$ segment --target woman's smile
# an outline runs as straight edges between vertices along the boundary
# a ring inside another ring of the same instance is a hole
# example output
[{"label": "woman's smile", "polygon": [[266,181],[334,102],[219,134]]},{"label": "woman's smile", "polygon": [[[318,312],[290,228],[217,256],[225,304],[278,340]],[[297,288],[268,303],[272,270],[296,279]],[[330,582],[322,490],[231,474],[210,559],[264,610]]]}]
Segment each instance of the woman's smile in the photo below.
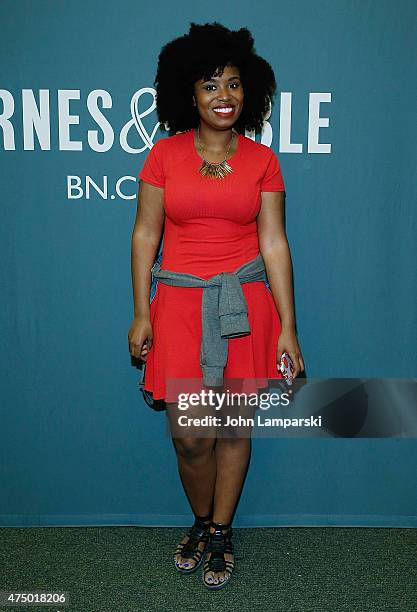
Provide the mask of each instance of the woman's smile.
[{"label": "woman's smile", "polygon": [[215,108],[211,109],[216,113],[216,115],[223,117],[232,117],[234,114],[234,106],[230,105],[226,106],[219,106]]}]

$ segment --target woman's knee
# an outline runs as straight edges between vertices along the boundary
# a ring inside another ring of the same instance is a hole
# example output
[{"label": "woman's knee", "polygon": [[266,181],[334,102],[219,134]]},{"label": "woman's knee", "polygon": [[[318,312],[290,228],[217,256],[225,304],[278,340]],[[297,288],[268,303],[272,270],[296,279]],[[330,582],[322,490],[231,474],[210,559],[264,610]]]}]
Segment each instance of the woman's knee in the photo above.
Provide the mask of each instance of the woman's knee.
[{"label": "woman's knee", "polygon": [[198,459],[213,452],[215,439],[209,438],[185,437],[174,438],[175,445],[177,454],[185,459],[190,460]]},{"label": "woman's knee", "polygon": [[251,438],[247,436],[243,437],[219,437],[217,441],[217,447],[218,451],[244,452],[251,448]]}]

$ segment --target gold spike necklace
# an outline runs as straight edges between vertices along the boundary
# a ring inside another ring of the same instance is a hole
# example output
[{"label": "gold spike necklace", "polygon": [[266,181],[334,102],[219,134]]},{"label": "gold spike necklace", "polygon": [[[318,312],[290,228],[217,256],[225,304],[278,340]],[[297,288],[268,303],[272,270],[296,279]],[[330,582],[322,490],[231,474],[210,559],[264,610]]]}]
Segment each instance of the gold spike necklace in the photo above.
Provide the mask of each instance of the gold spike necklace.
[{"label": "gold spike necklace", "polygon": [[200,141],[199,134],[199,126],[197,129],[197,138],[201,156],[203,160],[202,164],[199,170],[200,174],[207,177],[212,178],[224,178],[228,174],[233,173],[233,169],[228,163],[227,158],[235,135],[232,131],[232,136],[228,146],[224,160],[220,162],[210,162],[203,157],[203,148]]}]

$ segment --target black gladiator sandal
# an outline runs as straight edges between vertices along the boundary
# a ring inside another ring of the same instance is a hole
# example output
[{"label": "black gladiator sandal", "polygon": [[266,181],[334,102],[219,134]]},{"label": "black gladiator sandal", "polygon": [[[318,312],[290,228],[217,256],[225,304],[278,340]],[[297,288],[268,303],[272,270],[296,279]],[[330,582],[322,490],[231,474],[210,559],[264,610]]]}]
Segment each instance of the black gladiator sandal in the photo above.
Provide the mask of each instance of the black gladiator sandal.
[{"label": "black gladiator sandal", "polygon": [[[207,521],[211,520],[211,515],[204,517],[195,515],[195,521],[193,525],[187,533],[189,540],[185,543],[179,543],[174,554],[174,563],[177,570],[178,571],[183,574],[191,574],[200,566],[207,548],[207,544],[209,540],[209,531],[210,525]],[[177,554],[180,554],[183,558],[192,560],[196,562],[191,568],[180,567],[176,559]],[[205,544],[203,550],[200,550],[199,545],[202,541]]]},{"label": "black gladiator sandal", "polygon": [[[224,587],[230,580],[234,567],[234,561],[226,561],[224,554],[227,553],[233,554],[233,544],[231,540],[232,534],[232,527],[228,524],[216,523],[212,521],[210,526],[215,529],[214,533],[209,533],[209,541],[207,549],[207,554],[211,553],[210,558],[205,560],[203,575],[203,583],[209,590],[218,589]],[[226,572],[224,580],[217,583],[211,583],[206,580],[208,572]],[[227,529],[226,533],[222,532]]]}]

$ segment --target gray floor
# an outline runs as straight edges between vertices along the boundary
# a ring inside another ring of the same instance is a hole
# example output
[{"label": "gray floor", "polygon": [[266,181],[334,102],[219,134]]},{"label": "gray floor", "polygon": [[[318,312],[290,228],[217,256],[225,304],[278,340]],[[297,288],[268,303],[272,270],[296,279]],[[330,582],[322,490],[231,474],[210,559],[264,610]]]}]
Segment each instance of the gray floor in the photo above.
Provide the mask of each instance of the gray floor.
[{"label": "gray floor", "polygon": [[184,533],[183,528],[102,527],[78,528],[3,528],[0,533],[1,541],[0,559],[1,565],[0,590],[63,590],[69,592],[71,604],[67,607],[37,607],[0,608],[6,612],[13,610],[67,610],[79,612],[183,611],[190,612],[204,611],[315,612],[417,612],[417,576],[416,571],[417,529],[340,528],[281,528],[235,529],[234,536],[236,569],[228,586],[219,592],[206,591],[201,580],[201,568],[192,576],[182,576],[176,572],[171,559],[174,548]]}]

